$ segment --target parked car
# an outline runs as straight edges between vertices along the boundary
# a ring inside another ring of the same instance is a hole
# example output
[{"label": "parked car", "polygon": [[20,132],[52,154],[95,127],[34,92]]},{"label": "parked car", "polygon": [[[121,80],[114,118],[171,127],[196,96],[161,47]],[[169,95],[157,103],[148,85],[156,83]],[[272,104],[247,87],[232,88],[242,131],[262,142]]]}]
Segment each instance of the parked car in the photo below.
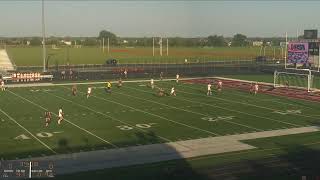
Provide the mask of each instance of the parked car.
[{"label": "parked car", "polygon": [[118,61],[115,59],[108,59],[107,61],[106,59],[106,64],[111,65],[117,65]]}]

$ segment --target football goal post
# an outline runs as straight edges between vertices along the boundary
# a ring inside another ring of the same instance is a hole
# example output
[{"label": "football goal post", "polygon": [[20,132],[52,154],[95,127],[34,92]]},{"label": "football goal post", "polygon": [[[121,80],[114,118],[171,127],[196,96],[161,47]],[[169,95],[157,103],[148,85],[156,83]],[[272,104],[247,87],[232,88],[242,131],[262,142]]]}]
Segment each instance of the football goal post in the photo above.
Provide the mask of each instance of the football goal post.
[{"label": "football goal post", "polygon": [[283,72],[275,71],[274,74],[274,88],[281,87],[287,87],[300,89],[304,89],[308,91],[310,93],[313,87],[313,76],[310,70],[304,70],[301,72]]}]

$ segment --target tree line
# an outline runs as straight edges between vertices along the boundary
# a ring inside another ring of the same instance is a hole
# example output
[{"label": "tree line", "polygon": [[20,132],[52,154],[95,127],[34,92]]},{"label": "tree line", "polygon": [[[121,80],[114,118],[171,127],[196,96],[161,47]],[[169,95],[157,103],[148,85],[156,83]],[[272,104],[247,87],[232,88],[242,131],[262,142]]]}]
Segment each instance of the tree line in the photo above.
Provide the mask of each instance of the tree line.
[{"label": "tree line", "polygon": [[[118,37],[113,33],[107,30],[103,30],[99,32],[98,37],[46,37],[46,45],[59,45],[57,46],[67,45],[63,42],[69,41],[72,45],[95,46],[102,46],[103,41],[106,47],[108,38],[110,46],[130,46],[134,47],[138,46],[143,47],[151,47],[154,41],[155,46],[159,46],[160,41],[161,37],[141,37],[137,38],[131,37]],[[221,35],[211,35],[207,37],[188,38],[182,37],[176,37],[162,38],[163,47],[165,47],[168,39],[168,45],[171,47],[224,47],[229,46],[242,47],[251,45],[250,41],[251,42],[256,40],[263,41],[264,45],[268,42],[272,42],[272,45],[279,45],[281,41],[285,40],[282,38],[249,38],[245,35],[239,33],[231,37],[225,37]],[[15,45],[19,45],[42,46],[42,37],[28,37],[26,38],[0,38],[0,44]]]}]

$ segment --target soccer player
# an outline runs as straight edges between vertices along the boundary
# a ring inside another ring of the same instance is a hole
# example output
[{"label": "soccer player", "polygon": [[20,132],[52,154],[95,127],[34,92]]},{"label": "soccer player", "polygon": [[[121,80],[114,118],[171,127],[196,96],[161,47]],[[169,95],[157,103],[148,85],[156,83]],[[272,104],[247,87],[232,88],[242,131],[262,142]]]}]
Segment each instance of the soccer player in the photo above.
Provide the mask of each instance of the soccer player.
[{"label": "soccer player", "polygon": [[1,91],[5,91],[5,85],[4,80],[1,80]]},{"label": "soccer player", "polygon": [[222,88],[222,81],[220,80],[218,80],[217,87],[218,92],[221,92]]},{"label": "soccer player", "polygon": [[285,86],[288,90],[289,88],[289,81],[285,81]]},{"label": "soccer player", "polygon": [[254,85],[252,81],[249,88],[249,93],[252,94],[253,94]]},{"label": "soccer player", "polygon": [[211,86],[212,86],[211,83],[208,83],[207,88],[207,96],[212,95]]},{"label": "soccer player", "polygon": [[162,82],[163,78],[163,72],[160,72],[160,79]]},{"label": "soccer player", "polygon": [[172,86],[170,94],[171,96],[173,96],[171,95],[176,96],[175,88],[173,87]]},{"label": "soccer player", "polygon": [[92,87],[88,87],[87,93],[87,97],[88,99],[91,95],[92,91]]},{"label": "soccer player", "polygon": [[165,93],[163,88],[159,88],[158,96],[162,97],[165,96]]},{"label": "soccer player", "polygon": [[122,87],[122,80],[123,79],[119,78],[117,87],[119,88]]},{"label": "soccer player", "polygon": [[64,118],[64,114],[62,108],[63,107],[60,107],[58,113],[58,124],[61,124],[61,120],[62,122]]},{"label": "soccer player", "polygon": [[126,68],[124,71],[125,78],[127,78],[127,73],[128,73]]},{"label": "soccer player", "polygon": [[176,83],[180,82],[179,81],[179,77],[180,77],[178,73],[176,75]]},{"label": "soccer player", "polygon": [[45,113],[45,125],[47,128],[50,122],[51,122],[51,118],[52,118],[51,112],[47,111]]},{"label": "soccer player", "polygon": [[78,86],[74,85],[72,87],[72,95],[75,96],[76,96],[77,92],[77,87]]},{"label": "soccer player", "polygon": [[150,83],[151,88],[154,89],[154,82],[153,78],[151,78]]},{"label": "soccer player", "polygon": [[256,95],[258,93],[259,87],[258,83],[255,83],[254,88],[254,94]]},{"label": "soccer player", "polygon": [[106,84],[106,89],[104,90],[108,93],[112,93],[111,92],[112,85],[110,81],[109,80]]}]

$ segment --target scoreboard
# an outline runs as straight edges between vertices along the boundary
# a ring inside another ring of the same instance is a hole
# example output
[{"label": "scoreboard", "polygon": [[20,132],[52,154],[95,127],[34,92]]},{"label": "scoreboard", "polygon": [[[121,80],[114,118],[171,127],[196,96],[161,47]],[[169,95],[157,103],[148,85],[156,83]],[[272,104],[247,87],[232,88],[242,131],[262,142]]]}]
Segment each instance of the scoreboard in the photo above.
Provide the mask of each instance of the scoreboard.
[{"label": "scoreboard", "polygon": [[54,177],[55,172],[54,171],[54,166],[53,162],[47,161],[0,161],[0,179],[14,179],[19,178],[23,179],[30,178],[47,178]]},{"label": "scoreboard", "polygon": [[304,30],[304,39],[317,39],[318,37],[318,30],[314,29],[310,30]]}]

